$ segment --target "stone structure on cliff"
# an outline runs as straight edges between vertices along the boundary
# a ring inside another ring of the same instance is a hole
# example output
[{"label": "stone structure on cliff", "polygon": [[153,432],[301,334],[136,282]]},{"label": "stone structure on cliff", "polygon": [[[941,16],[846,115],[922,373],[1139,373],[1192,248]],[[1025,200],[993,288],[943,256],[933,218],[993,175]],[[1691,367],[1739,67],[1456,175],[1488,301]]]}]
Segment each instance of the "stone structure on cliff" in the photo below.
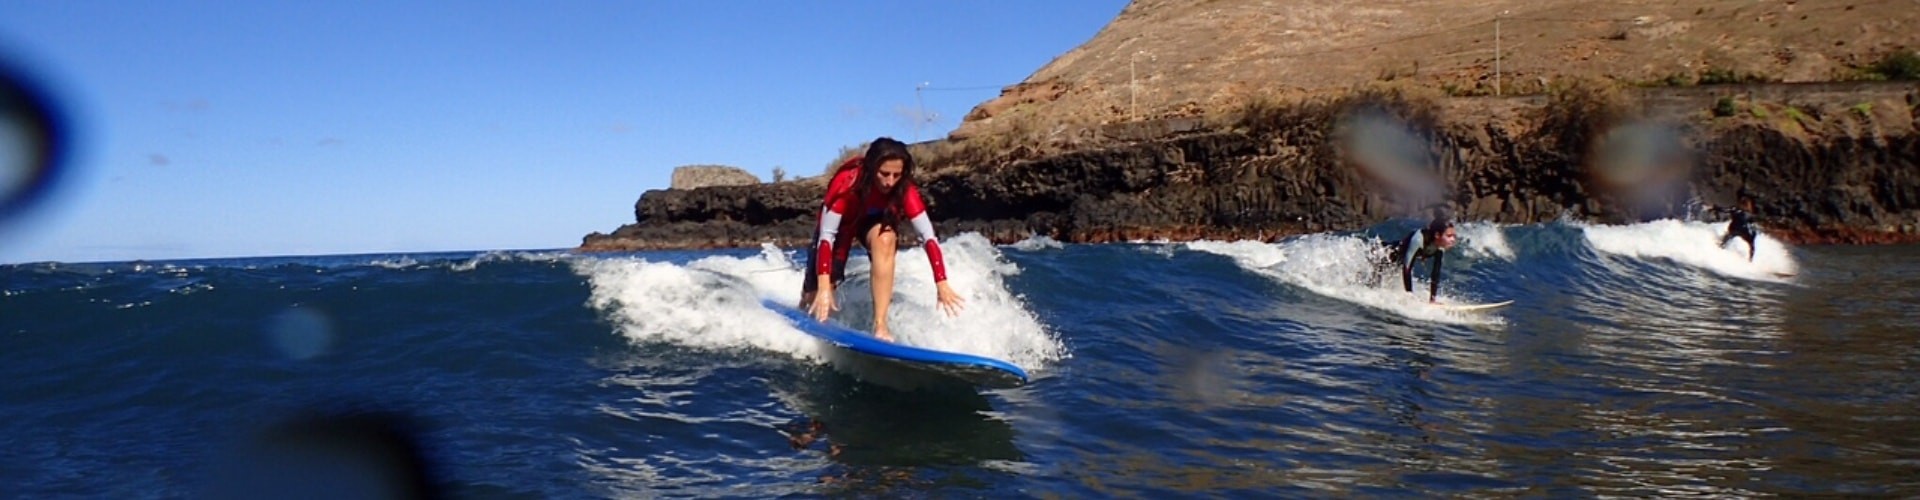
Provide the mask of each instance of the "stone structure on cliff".
[{"label": "stone structure on cliff", "polygon": [[717,165],[690,165],[676,168],[671,174],[670,189],[687,190],[713,186],[736,186],[761,184],[761,179],[741,168]]}]

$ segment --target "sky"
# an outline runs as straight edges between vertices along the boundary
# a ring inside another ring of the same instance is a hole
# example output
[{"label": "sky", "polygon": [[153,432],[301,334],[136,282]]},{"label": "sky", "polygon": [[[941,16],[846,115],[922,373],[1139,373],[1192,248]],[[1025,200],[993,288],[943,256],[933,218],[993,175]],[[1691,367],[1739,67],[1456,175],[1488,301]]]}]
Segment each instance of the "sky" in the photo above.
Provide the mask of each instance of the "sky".
[{"label": "sky", "polygon": [[0,62],[47,90],[67,123],[72,150],[48,198],[18,218],[0,222],[0,264],[43,261],[82,262],[268,256],[573,248],[585,234],[634,222],[633,205],[645,190],[667,188],[673,167],[691,164],[731,164],[769,180],[776,165],[792,175],[818,175],[840,150],[885,135],[912,142],[945,136],[969,110],[1090,39],[1125,6],[1125,0],[832,2],[714,1],[375,2],[0,0]]}]

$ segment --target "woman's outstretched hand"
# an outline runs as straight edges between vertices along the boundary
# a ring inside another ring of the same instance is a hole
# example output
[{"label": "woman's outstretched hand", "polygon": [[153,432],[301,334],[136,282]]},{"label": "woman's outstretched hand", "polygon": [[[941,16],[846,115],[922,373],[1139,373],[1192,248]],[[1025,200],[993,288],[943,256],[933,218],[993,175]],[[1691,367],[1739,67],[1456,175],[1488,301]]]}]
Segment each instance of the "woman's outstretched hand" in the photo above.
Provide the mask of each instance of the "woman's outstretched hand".
[{"label": "woman's outstretched hand", "polygon": [[823,280],[815,295],[812,303],[808,305],[807,313],[817,321],[825,322],[830,312],[840,310],[834,299],[833,288]]},{"label": "woman's outstretched hand", "polygon": [[964,302],[956,292],[954,292],[946,281],[941,281],[936,284],[938,300],[940,308],[950,316],[956,315],[962,310]]}]

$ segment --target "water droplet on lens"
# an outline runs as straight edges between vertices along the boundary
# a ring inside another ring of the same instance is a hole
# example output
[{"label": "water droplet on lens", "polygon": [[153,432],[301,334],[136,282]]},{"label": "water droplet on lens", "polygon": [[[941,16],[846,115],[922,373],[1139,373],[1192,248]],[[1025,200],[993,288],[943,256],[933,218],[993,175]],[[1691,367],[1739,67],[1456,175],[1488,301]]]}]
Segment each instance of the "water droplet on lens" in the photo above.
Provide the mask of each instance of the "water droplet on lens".
[{"label": "water droplet on lens", "polygon": [[48,94],[4,61],[0,61],[0,223],[20,214],[37,202],[50,188],[62,163],[67,140],[64,127]]},{"label": "water droplet on lens", "polygon": [[1173,395],[1183,401],[1203,408],[1224,406],[1231,403],[1233,389],[1237,376],[1232,366],[1231,354],[1225,351],[1206,347],[1169,347],[1163,354],[1167,359],[1167,386],[1177,393]]},{"label": "water droplet on lens", "polygon": [[293,360],[305,360],[324,354],[331,346],[333,338],[331,320],[322,312],[310,308],[294,307],[273,318],[268,331],[271,342],[279,353]]}]

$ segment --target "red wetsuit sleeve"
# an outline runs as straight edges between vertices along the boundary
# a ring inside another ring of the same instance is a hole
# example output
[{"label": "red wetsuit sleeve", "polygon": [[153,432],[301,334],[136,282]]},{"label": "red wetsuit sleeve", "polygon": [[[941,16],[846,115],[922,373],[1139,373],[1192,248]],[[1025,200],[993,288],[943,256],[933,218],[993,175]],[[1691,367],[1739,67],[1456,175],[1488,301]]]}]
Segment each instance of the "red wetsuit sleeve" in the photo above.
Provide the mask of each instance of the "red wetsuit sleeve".
[{"label": "red wetsuit sleeve", "polygon": [[924,245],[931,267],[933,276],[936,283],[947,281],[943,255],[936,240],[928,239]]},{"label": "red wetsuit sleeve", "polygon": [[918,216],[926,212],[926,207],[923,199],[915,184],[909,183],[905,188],[903,203],[904,217],[910,219]]},{"label": "red wetsuit sleeve", "polygon": [[904,203],[905,214],[924,242],[924,246],[935,282],[942,282],[947,279],[943,256],[929,216],[926,212],[925,204],[916,186],[912,184],[907,184]]},{"label": "red wetsuit sleeve", "polygon": [[853,209],[853,185],[858,173],[858,169],[843,169],[830,180],[817,225],[818,236],[816,246],[816,274],[830,274],[833,264],[840,254],[835,251],[836,236],[844,222],[844,216]]},{"label": "red wetsuit sleeve", "polygon": [[857,208],[858,200],[854,193],[854,185],[858,175],[858,170],[843,170],[836,174],[830,181],[822,205],[827,209],[844,215],[851,213],[853,209]]},{"label": "red wetsuit sleeve", "polygon": [[833,250],[832,243],[826,240],[820,240],[817,245],[814,261],[816,264],[815,274],[820,275],[827,275],[831,274]]}]

